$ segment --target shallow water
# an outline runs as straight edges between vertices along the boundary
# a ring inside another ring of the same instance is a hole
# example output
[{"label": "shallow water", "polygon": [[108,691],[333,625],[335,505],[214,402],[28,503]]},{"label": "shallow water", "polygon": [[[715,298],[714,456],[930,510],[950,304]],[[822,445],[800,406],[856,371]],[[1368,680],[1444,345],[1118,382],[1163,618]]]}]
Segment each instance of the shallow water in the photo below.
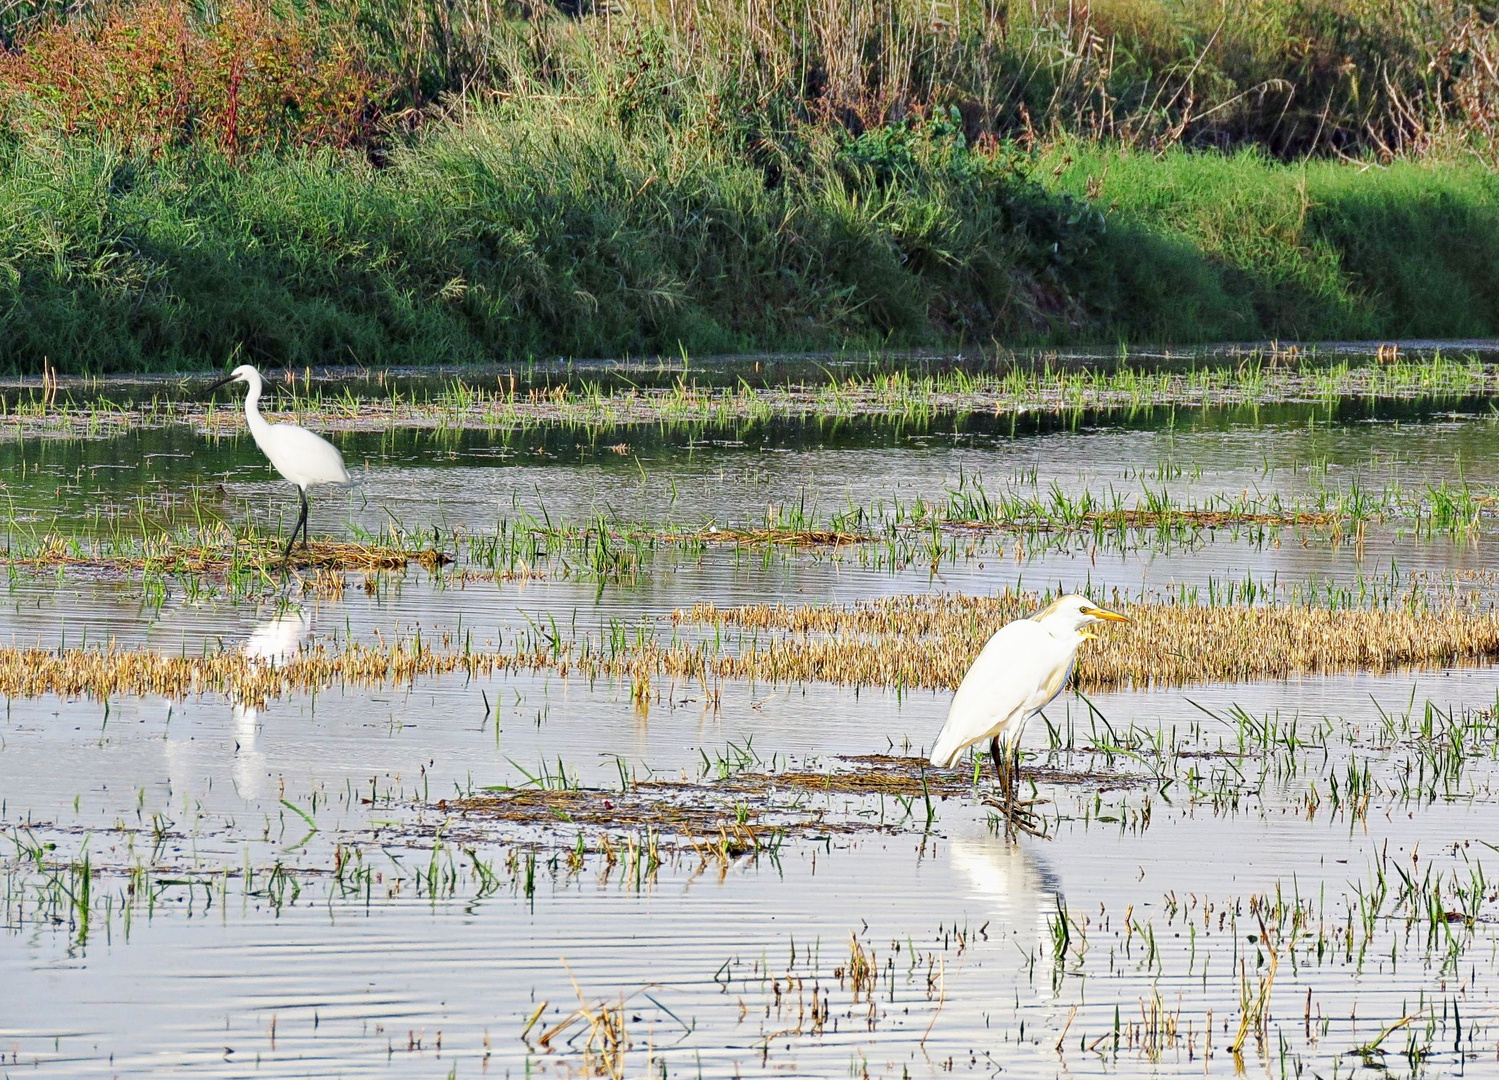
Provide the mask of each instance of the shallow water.
[{"label": "shallow water", "polygon": [[[434,528],[483,534],[524,518],[582,525],[598,518],[679,527],[753,527],[788,508],[820,521],[857,506],[892,514],[897,504],[941,500],[964,485],[1047,501],[1052,493],[1117,492],[1132,502],[1148,492],[1167,492],[1176,505],[1223,496],[1308,502],[1323,492],[1404,490],[1418,497],[1428,485],[1465,482],[1484,492],[1499,484],[1499,441],[1487,416],[1439,414],[1328,425],[1311,411],[1294,419],[1229,422],[1207,411],[1119,425],[1012,435],[971,421],[926,426],[779,424],[726,440],[644,431],[624,455],[547,430],[515,436],[405,432],[340,438],[360,485],[349,493],[327,488],[313,496],[312,531],[352,539],[397,527],[418,542]],[[723,605],[816,597],[834,601],[925,590],[991,591],[1009,584],[1133,592],[1233,581],[1348,584],[1383,573],[1483,575],[1495,562],[1491,535],[1417,536],[1408,521],[1369,526],[1360,543],[1333,540],[1315,530],[1282,530],[1267,538],[1245,529],[1218,529],[1190,539],[1145,536],[1102,546],[1094,537],[1003,536],[962,542],[972,553],[934,565],[908,556],[894,564],[877,550],[816,551],[795,557],[714,547],[699,555],[669,550],[652,553],[641,573],[628,580],[548,580],[431,591],[415,573],[372,604],[352,599],[318,620],[323,633],[342,623],[353,632],[426,626],[512,627],[528,612],[599,619],[655,616],[700,598]],[[0,443],[13,544],[58,530],[107,537],[220,521],[285,529],[296,508],[295,494],[272,474],[247,437],[211,440],[172,428],[105,440]],[[194,649],[248,632],[254,609],[203,603],[179,582],[167,581],[149,596],[135,583],[75,574],[62,584],[11,576],[0,637],[28,643],[107,638]]]},{"label": "shallow water", "polygon": [[[79,930],[21,922],[8,937],[4,1035],[23,1065],[55,1066],[66,1075],[131,1075],[183,1069],[238,1076],[254,1054],[267,1075],[432,1074],[479,1069],[487,1046],[494,1072],[573,1067],[514,1039],[538,1001],[573,1007],[568,972],[594,997],[630,995],[635,1037],[661,1048],[670,1069],[725,1074],[762,1067],[816,1076],[866,1058],[874,1074],[940,1070],[945,1056],[974,1052],[1026,1073],[1109,1072],[1152,1064],[1139,1053],[1056,1053],[1052,1048],[1074,1004],[1076,1033],[1090,1042],[1111,1028],[1114,1001],[1133,1012],[1155,992],[1197,1025],[1236,1016],[1237,984],[1219,977],[1244,945],[1194,923],[1197,940],[1182,943],[1183,922],[1162,920],[1168,896],[1219,904],[1278,888],[1323,897],[1329,923],[1382,847],[1405,859],[1415,847],[1446,864],[1453,844],[1492,833],[1492,804],[1459,802],[1357,821],[1302,818],[1271,790],[1260,806],[1224,815],[1158,801],[1148,830],[1070,823],[1050,842],[1004,843],[955,800],[944,803],[932,829],[790,847],[779,856],[703,872],[691,857],[670,863],[640,886],[590,866],[542,874],[533,897],[515,885],[485,899],[341,895],[310,875],[302,898],[282,905],[213,880],[215,866],[327,864],[325,837],[291,851],[305,830],[276,809],[280,799],[305,807],[315,790],[332,797],[316,815],[323,834],[362,838],[379,867],[422,858],[420,842],[370,843],[366,818],[400,816],[454,784],[517,778],[514,762],[561,754],[605,784],[613,763],[589,769],[590,751],[605,750],[666,772],[695,766],[696,751],[736,739],[795,753],[853,752],[932,730],[944,703],[934,695],[862,695],[856,713],[845,694],[821,689],[727,702],[712,722],[689,706],[635,717],[625,694],[538,683],[486,688],[520,698],[503,713],[498,737],[482,723],[477,687],[419,686],[380,704],[349,698],[283,702],[250,719],[216,703],[123,705],[102,726],[98,707],[46,702],[29,723],[12,717],[5,734],[6,789],[31,791],[6,809],[36,839],[78,844],[85,828],[95,860],[109,859],[109,824],[143,810],[175,819],[161,876],[208,870],[196,893],[164,887],[154,913]],[[1481,922],[1458,970],[1446,971],[1397,926],[1379,933],[1362,965],[1332,960],[1281,976],[1286,1013],[1297,1015],[1307,987],[1330,1028],[1321,1036],[1328,1056],[1357,1041],[1357,1016],[1394,1018],[1420,995],[1461,1000],[1472,1024],[1486,1024],[1495,928]],[[1411,683],[1398,675],[1194,693],[1210,709],[1234,701],[1317,712],[1370,696],[1398,708]],[[819,978],[844,1013],[837,1033],[781,1037],[764,1056],[759,1042],[795,1022],[778,1016],[763,969]],[[876,1028],[831,973],[846,960],[851,932],[897,964],[894,992],[880,990]],[[1112,921],[1055,982],[1043,946],[1059,897],[1072,912]],[[1116,694],[1094,700],[1117,724],[1132,715],[1191,722],[1180,696]],[[1421,679],[1418,695],[1492,701],[1499,677],[1472,672]],[[1117,925],[1130,907],[1136,924],[1154,926],[1159,964],[1128,956]],[[338,797],[374,781],[398,790],[397,807],[359,810]],[[1166,1073],[1202,1069],[1183,1049],[1151,1065]],[[939,964],[942,1011],[927,993],[927,960]]]},{"label": "shallow water", "polygon": [[[1276,1076],[1349,1074],[1374,1061],[1401,1075],[1478,1073],[1499,1050],[1493,993],[1499,952],[1493,756],[1468,752],[1458,779],[1418,796],[1398,794],[1421,740],[1380,741],[1383,717],[1494,705],[1499,672],[1468,668],[1108,694],[1057,699],[1046,715],[1075,745],[1053,748],[1041,723],[1026,734],[1032,759],[1130,778],[1114,786],[1045,785],[1054,838],[1007,840],[972,794],[911,806],[854,797],[828,799],[829,814],[889,828],[789,839],[771,852],[712,861],[681,844],[653,870],[572,852],[581,828],[564,820],[524,829],[457,817],[445,800],[559,769],[587,787],[618,788],[621,774],[695,777],[734,755],[827,768],[859,753],[920,753],[942,724],[946,694],[728,683],[715,703],[697,686],[658,687],[643,712],[626,684],[535,674],[296,695],[254,708],[220,698],[9,701],[0,729],[5,929],[0,938],[0,1052],[12,1074],[269,1076],[609,1074],[571,1028],[543,1046],[539,1037],[580,1003],[624,1002],[627,1075],[1116,1075],[1227,1072],[1244,999],[1268,970],[1260,920],[1270,897],[1308,904],[1298,932],[1281,935],[1266,1027],[1244,1042],[1244,1067]],[[921,427],[785,425],[720,434],[634,433],[628,454],[565,433],[349,436],[340,441],[364,481],[354,493],[317,498],[314,533],[492,526],[519,506],[575,521],[601,511],[652,521],[757,523],[769,505],[804,499],[831,513],[850,502],[939,497],[963,477],[1073,491],[1165,485],[1181,497],[1458,481],[1487,486],[1499,479],[1492,422],[1480,412],[1343,418],[1191,414],[1011,432],[970,420]],[[1486,570],[1493,539],[1421,539],[1393,525],[1351,544],[1289,530],[1268,543],[1221,530],[1184,545],[1017,547],[1011,540],[938,565],[876,566],[852,553],[657,550],[630,579],[456,583],[415,570],[343,596],[191,597],[171,579],[162,591],[104,573],[12,574],[0,611],[0,639],[51,646],[115,641],[168,652],[247,647],[271,659],[305,643],[446,630],[507,637],[545,618],[595,631],[612,619],[651,620],[697,601],[805,603],[937,590],[987,592],[1011,583],[1136,591],[1245,578],[1354,581],[1364,574]],[[171,429],[104,441],[2,443],[14,536],[27,524],[121,512],[185,524],[198,512],[275,523],[290,503],[245,439],[205,441]],[[1163,731],[1238,779],[1198,798],[1140,754],[1100,751],[1100,714],[1112,730]],[[1236,756],[1233,708],[1330,724],[1311,746]],[[1386,900],[1368,924],[1356,914],[1361,897],[1441,874],[1434,902],[1446,906],[1478,866],[1486,874],[1471,920]],[[1362,762],[1377,788],[1362,810],[1333,804],[1329,783]],[[872,953],[874,985],[856,988],[851,940]],[[87,854],[94,896],[78,904],[76,865]]]},{"label": "shallow water", "polygon": [[[632,521],[738,524],[762,521],[767,505],[801,505],[830,514],[898,499],[938,498],[966,478],[995,493],[1009,489],[1046,496],[1055,484],[1067,493],[1167,491],[1180,502],[1219,493],[1304,498],[1326,490],[1414,488],[1441,482],[1491,486],[1499,479],[1493,416],[1476,401],[1469,409],[1411,407],[1325,410],[1313,407],[1155,411],[1071,420],[1038,416],[1027,423],[977,416],[917,422],[830,420],[749,422],[733,429],[622,428],[596,433],[543,428],[516,432],[395,431],[334,435],[358,483],[351,493],[330,489],[315,500],[314,523],[323,530],[345,523],[376,532],[395,521],[412,530],[463,524],[482,529],[519,507],[573,522],[601,512]],[[218,515],[249,513],[275,523],[297,505],[246,436],[206,439],[185,428],[136,430],[115,438],[0,442],[5,496],[13,523],[37,528],[59,519],[83,527],[127,527],[142,516],[155,524],[192,523]]]}]

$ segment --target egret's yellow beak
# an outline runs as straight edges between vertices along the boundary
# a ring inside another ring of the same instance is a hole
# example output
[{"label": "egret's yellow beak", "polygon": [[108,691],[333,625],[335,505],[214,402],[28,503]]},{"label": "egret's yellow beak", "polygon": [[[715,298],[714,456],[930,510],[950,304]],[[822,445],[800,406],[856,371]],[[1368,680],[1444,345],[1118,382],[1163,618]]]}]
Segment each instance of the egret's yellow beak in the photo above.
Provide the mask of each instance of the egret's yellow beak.
[{"label": "egret's yellow beak", "polygon": [[1083,608],[1083,613],[1098,619],[1109,621],[1130,622],[1129,617],[1110,610],[1097,607]]}]

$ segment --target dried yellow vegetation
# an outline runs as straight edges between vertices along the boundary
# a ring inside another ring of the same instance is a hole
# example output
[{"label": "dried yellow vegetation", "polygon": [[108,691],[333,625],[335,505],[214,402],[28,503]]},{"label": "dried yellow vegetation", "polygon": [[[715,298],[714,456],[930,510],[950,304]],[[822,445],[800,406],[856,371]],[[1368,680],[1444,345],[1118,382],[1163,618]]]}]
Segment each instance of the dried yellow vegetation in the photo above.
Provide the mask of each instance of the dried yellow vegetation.
[{"label": "dried yellow vegetation", "polygon": [[[1116,598],[1110,602],[1134,621],[1105,629],[1079,655],[1075,678],[1084,689],[1124,686],[1170,686],[1361,670],[1383,671],[1403,666],[1434,668],[1487,661],[1499,654],[1499,611],[1459,603],[1434,608],[1329,609],[1298,605],[1209,606],[1168,603],[1127,605]],[[1036,597],[1006,592],[997,596],[927,595],[893,597],[846,606],[752,606],[720,609],[706,603],[676,614],[676,621],[781,633],[764,652],[778,678],[791,677],[786,669],[797,668],[802,679],[869,685],[953,688],[989,636],[1006,622],[1029,615],[1042,605]]]},{"label": "dried yellow vegetation", "polygon": [[[227,651],[187,657],[113,647],[58,649],[0,647],[0,693],[16,699],[52,695],[94,698],[155,695],[178,699],[201,693],[222,693],[243,701],[263,701],[290,693],[383,686],[454,674],[469,678],[524,671],[631,681],[636,700],[648,701],[655,681],[698,682],[710,688],[726,680],[787,684],[810,682],[893,688],[953,689],[990,633],[1005,622],[1035,610],[1034,598],[1007,594],[995,597],[905,596],[847,606],[757,606],[723,609],[704,604],[674,615],[677,626],[716,626],[718,641],[645,641],[610,649],[596,638],[533,640],[506,650],[472,650],[452,640],[314,646],[277,666]],[[1499,655],[1499,612],[1457,603],[1438,609],[1330,609],[1301,606],[1200,606],[1148,603],[1122,607],[1135,621],[1106,629],[1080,653],[1076,677],[1082,689],[1188,685],[1406,667],[1435,668],[1487,662]],[[735,645],[733,627],[754,633]]]}]

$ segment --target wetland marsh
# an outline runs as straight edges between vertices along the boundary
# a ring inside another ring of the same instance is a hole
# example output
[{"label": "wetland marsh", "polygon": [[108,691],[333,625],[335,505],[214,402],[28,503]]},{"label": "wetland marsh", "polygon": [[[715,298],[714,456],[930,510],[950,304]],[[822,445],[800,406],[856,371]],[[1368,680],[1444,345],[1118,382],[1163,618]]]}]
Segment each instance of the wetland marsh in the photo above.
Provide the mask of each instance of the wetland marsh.
[{"label": "wetland marsh", "polygon": [[[1032,366],[970,361],[758,362],[441,373],[298,374],[267,407],[332,434],[358,482],[313,494],[312,547],[282,575],[276,538],[295,518],[296,494],[269,472],[233,410],[180,382],[10,384],[0,389],[6,575],[0,599],[0,965],[0,1072],[47,1076],[695,1076],[1180,1075],[1245,1070],[1274,1077],[1479,1075],[1499,1060],[1499,544],[1499,372],[1488,354],[1407,350],[1124,359],[1058,357]],[[989,632],[1063,591],[1085,591],[1134,617],[1083,648],[1075,682],[1025,731],[1025,771],[1046,838],[1012,836],[988,804],[992,770],[925,765],[953,687]]]}]

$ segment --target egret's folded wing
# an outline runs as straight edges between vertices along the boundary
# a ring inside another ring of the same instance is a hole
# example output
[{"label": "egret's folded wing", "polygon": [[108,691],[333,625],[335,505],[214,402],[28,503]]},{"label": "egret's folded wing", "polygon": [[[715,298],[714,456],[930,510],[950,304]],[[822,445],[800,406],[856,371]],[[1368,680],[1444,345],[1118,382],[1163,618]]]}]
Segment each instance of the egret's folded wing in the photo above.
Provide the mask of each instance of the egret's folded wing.
[{"label": "egret's folded wing", "polygon": [[318,434],[290,424],[276,424],[269,427],[267,437],[269,442],[260,447],[273,464],[287,479],[299,484],[348,484],[350,479],[341,454],[335,446]]},{"label": "egret's folded wing", "polygon": [[1044,628],[1030,620],[1021,620],[1006,625],[992,636],[965,675],[955,695],[944,726],[931,753],[933,764],[950,765],[967,746],[995,735],[1018,719],[1055,678],[1059,643]]}]

